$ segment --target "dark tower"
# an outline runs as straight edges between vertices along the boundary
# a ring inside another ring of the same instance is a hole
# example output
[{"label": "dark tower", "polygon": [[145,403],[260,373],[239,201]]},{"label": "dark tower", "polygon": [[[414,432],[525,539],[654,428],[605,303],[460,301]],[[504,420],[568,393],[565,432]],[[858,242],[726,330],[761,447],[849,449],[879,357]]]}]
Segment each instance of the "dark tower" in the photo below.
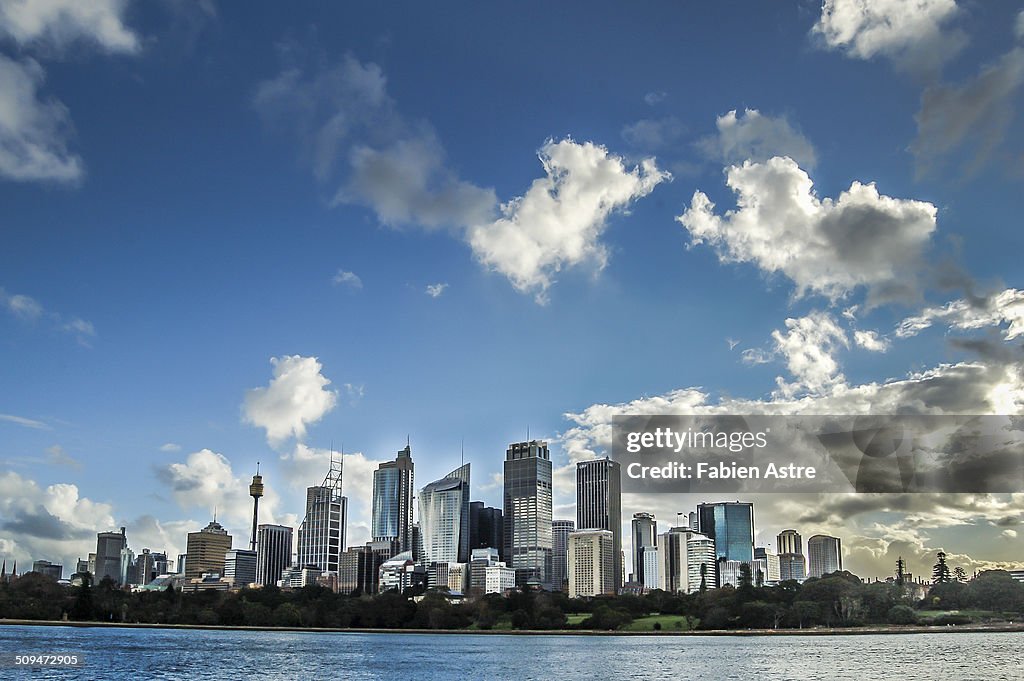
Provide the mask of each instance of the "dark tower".
[{"label": "dark tower", "polygon": [[257,474],[253,476],[252,482],[249,487],[249,495],[253,498],[254,502],[253,518],[250,545],[250,550],[255,551],[256,549],[258,513],[258,504],[259,498],[263,496],[263,492],[264,488],[261,475],[259,473],[259,461],[257,467]]}]

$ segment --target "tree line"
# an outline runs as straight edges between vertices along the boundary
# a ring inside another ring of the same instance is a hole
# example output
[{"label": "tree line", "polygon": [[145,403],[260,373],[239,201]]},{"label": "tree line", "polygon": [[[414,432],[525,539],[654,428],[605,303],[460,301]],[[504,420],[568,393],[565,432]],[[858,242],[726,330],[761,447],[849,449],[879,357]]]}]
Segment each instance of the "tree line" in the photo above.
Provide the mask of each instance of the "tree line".
[{"label": "tree line", "polygon": [[506,596],[492,594],[460,603],[452,603],[444,591],[385,593],[376,595],[338,594],[317,585],[288,591],[273,586],[230,592],[211,591],[186,594],[172,590],[133,593],[119,589],[108,578],[95,585],[67,587],[42,574],[30,573],[8,583],[0,582],[0,618],[15,619],[207,625],[407,629],[448,629],[617,630],[650,615],[671,616],[651,622],[650,630],[836,627],[927,622],[942,624],[962,624],[979,615],[950,614],[931,618],[928,611],[972,610],[989,612],[992,618],[1018,619],[1024,612],[1024,586],[1002,570],[985,571],[968,582],[951,581],[934,583],[924,599],[913,600],[907,587],[894,582],[865,583],[845,570],[800,583],[788,580],[772,587],[755,587],[746,574],[737,588],[727,587],[690,594],[676,594],[658,590],[642,595],[624,595],[570,600],[565,594],[539,591],[514,592]]}]

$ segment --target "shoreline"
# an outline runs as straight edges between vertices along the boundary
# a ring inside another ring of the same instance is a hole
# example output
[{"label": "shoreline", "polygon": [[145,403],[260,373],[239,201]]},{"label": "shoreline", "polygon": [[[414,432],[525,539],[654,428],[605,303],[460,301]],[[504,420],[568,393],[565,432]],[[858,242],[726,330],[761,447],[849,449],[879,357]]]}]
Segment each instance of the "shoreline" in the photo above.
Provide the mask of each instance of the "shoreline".
[{"label": "shoreline", "polygon": [[1013,633],[1024,632],[1024,623],[973,624],[938,626],[909,625],[905,626],[878,626],[843,628],[774,629],[665,631],[612,631],[590,630],[478,630],[456,629],[391,629],[367,628],[280,627],[174,624],[86,622],[82,621],[0,619],[0,625],[21,626],[57,626],[83,628],[177,629],[184,630],[292,632],[366,634],[397,634],[420,635],[430,634],[453,635],[564,636],[652,636],[670,637],[735,636],[741,637],[762,636],[810,636],[883,635],[949,633]]}]

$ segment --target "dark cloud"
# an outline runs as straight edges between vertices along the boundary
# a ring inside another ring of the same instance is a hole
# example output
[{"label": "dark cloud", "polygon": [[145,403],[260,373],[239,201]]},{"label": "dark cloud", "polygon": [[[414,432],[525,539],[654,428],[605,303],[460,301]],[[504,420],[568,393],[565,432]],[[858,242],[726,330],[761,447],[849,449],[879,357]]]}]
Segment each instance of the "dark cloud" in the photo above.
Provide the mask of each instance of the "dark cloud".
[{"label": "dark cloud", "polygon": [[12,518],[3,523],[3,529],[12,533],[27,535],[38,539],[67,540],[85,539],[92,535],[91,530],[78,529],[48,512],[45,508],[37,507],[31,511],[21,510],[15,511]]}]

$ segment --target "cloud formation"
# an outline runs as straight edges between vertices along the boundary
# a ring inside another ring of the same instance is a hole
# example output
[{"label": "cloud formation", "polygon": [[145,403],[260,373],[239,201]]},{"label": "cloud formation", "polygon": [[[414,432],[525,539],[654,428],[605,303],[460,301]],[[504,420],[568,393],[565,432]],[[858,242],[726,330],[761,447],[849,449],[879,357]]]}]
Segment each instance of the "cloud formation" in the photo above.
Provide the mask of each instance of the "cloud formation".
[{"label": "cloud formation", "polygon": [[825,48],[843,51],[848,57],[867,60],[877,56],[889,58],[897,67],[922,75],[931,75],[967,45],[967,38],[963,31],[949,26],[959,11],[955,0],[916,0],[910,3],[900,0],[824,0],[820,18],[811,30],[812,35],[820,38]]},{"label": "cloud formation", "polygon": [[1005,290],[977,300],[960,299],[952,301],[941,307],[927,307],[918,314],[903,319],[896,328],[895,335],[900,338],[912,337],[936,323],[941,322],[956,330],[973,330],[989,327],[1007,326],[1003,331],[1004,339],[1008,341],[1024,335],[1024,292],[1016,289]]},{"label": "cloud formation", "polygon": [[647,195],[660,183],[669,179],[671,175],[658,169],[653,159],[645,159],[638,167],[628,168],[623,159],[609,152],[605,147],[591,143],[578,143],[568,139],[557,142],[548,140],[538,153],[546,175],[535,180],[525,194],[502,205],[502,217],[491,223],[476,225],[468,229],[468,240],[477,259],[487,268],[504,274],[520,292],[533,292],[538,302],[544,302],[554,275],[564,268],[590,262],[598,271],[607,264],[608,254],[600,238],[612,213],[626,209],[633,201]]},{"label": "cloud formation", "polygon": [[326,387],[332,382],[321,374],[322,366],[316,357],[304,357],[295,355],[271,358],[273,377],[268,386],[251,389],[246,393],[243,408],[244,421],[264,429],[269,443],[275,447],[292,437],[301,441],[305,436],[307,426],[316,423],[337,405],[337,392]]},{"label": "cloud formation", "polygon": [[49,181],[61,183],[75,183],[84,176],[84,165],[80,157],[68,150],[68,142],[71,136],[71,121],[66,107],[55,99],[44,99],[39,92],[45,78],[44,70],[37,62],[27,57],[19,61],[0,55],[0,176],[16,181]]},{"label": "cloud formation", "polygon": [[508,277],[517,291],[532,293],[542,302],[556,272],[589,260],[602,268],[608,255],[599,239],[609,215],[645,195],[670,175],[658,170],[653,159],[644,159],[637,168],[629,169],[603,146],[566,140],[545,142],[539,153],[546,175],[534,181],[527,193],[500,206],[495,191],[464,180],[450,167],[443,145],[429,122],[411,120],[401,114],[387,91],[386,77],[379,65],[361,62],[349,55],[331,69],[290,67],[258,86],[253,104],[269,127],[286,126],[298,135],[302,155],[319,181],[334,187],[332,204],[355,204],[370,207],[381,224],[396,227],[446,228],[468,242],[479,263]]},{"label": "cloud formation", "polygon": [[461,180],[446,164],[446,154],[432,127],[426,121],[410,121],[400,114],[388,91],[383,69],[371,62],[361,63],[349,54],[329,69],[292,66],[258,86],[253,103],[267,125],[289,127],[297,135],[302,155],[320,182],[334,184],[333,203],[362,204],[375,212],[379,221],[388,226],[457,227],[490,218],[498,201],[493,191]]},{"label": "cloud formation", "polygon": [[873,184],[854,183],[836,199],[818,199],[809,175],[790,158],[775,157],[763,163],[749,162],[728,168],[726,184],[737,196],[737,208],[719,216],[707,194],[696,190],[688,207],[677,219],[690,234],[694,245],[706,243],[715,249],[720,261],[728,263],[751,262],[767,273],[782,273],[796,284],[796,294],[817,293],[837,301],[862,286],[868,290],[869,302],[916,299],[918,293],[918,273],[923,253],[936,227],[936,207],[927,202],[882,196]]},{"label": "cloud formation", "polygon": [[352,272],[339,269],[332,279],[332,283],[335,285],[343,285],[353,289],[363,289],[363,284],[361,279],[359,276]]},{"label": "cloud formation", "polygon": [[89,347],[89,341],[97,335],[94,324],[78,317],[67,318],[57,312],[49,311],[40,303],[32,297],[22,294],[9,294],[0,286],[0,309],[5,309],[16,317],[27,322],[35,322],[41,319],[46,319],[53,323],[57,330],[74,336],[80,344]]},{"label": "cloud formation", "polygon": [[977,170],[1002,144],[1019,104],[1016,97],[1024,81],[1024,48],[1018,45],[1007,52],[994,63],[984,66],[976,76],[959,85],[943,83],[935,84],[925,89],[921,97],[921,107],[915,117],[917,124],[917,135],[910,148],[916,159],[918,175],[924,174],[940,166],[943,160],[961,151],[968,157],[963,163],[968,174]]},{"label": "cloud formation", "polygon": [[12,471],[0,472],[0,527],[3,531],[4,554],[8,559],[14,557],[28,564],[32,560],[43,558],[73,566],[75,558],[87,556],[89,551],[95,551],[97,528],[112,529],[115,523],[110,505],[93,501],[80,495],[75,484],[59,483],[42,488],[35,480],[23,477]]},{"label": "cloud formation", "polygon": [[84,2],[77,0],[3,0],[0,4],[0,31],[14,40],[21,46],[39,46],[60,52],[81,40],[110,53],[134,53],[140,48],[140,39],[125,25],[123,17],[128,0],[91,0]]},{"label": "cloud formation", "polygon": [[845,382],[845,377],[840,373],[839,366],[833,355],[837,348],[849,346],[846,333],[829,314],[815,310],[805,317],[785,319],[786,331],[774,330],[772,336],[776,353],[785,357],[788,370],[796,381],[787,383],[780,377],[777,381],[781,394],[792,395],[802,392],[819,394]]},{"label": "cloud formation", "polygon": [[449,286],[447,283],[440,282],[438,283],[430,284],[426,286],[425,293],[432,298],[439,298]]},{"label": "cloud formation", "polygon": [[762,115],[757,109],[747,109],[738,117],[736,110],[732,110],[716,119],[717,135],[705,137],[698,141],[697,146],[710,158],[721,161],[729,165],[741,163],[747,160],[755,162],[765,162],[776,156],[790,157],[802,168],[814,168],[817,160],[815,149],[808,139],[792,127],[785,117],[774,117]]}]

